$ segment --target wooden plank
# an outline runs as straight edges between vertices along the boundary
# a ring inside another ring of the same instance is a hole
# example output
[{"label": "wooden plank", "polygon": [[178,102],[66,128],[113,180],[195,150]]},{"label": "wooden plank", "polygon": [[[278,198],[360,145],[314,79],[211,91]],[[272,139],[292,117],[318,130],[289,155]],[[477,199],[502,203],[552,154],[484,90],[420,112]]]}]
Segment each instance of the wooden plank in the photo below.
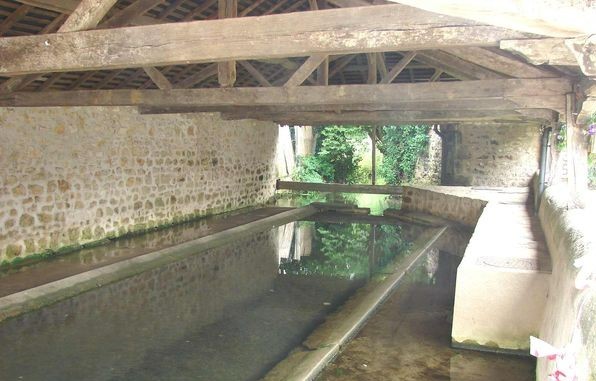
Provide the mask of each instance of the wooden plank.
[{"label": "wooden plank", "polygon": [[153,67],[145,67],[143,68],[146,73],[151,79],[158,87],[159,89],[164,90],[171,90],[173,87],[170,81],[157,69]]},{"label": "wooden plank", "polygon": [[380,84],[388,84],[392,82],[405,68],[409,63],[413,60],[417,53],[415,52],[407,52],[400,60],[391,70],[387,75],[381,79]]},{"label": "wooden plank", "polygon": [[457,47],[444,50],[448,53],[475,64],[505,75],[516,78],[540,78],[557,77],[553,72],[528,64],[517,59],[511,58],[483,48],[471,47]]},{"label": "wooden plank", "polygon": [[552,96],[557,99],[563,96],[572,89],[571,81],[563,78],[547,78],[545,79],[511,79],[402,84],[374,85],[356,85],[324,86],[215,89],[193,89],[164,91],[160,90],[139,90],[79,91],[49,92],[40,95],[34,92],[24,92],[8,94],[0,98],[0,106],[26,107],[79,106],[93,105],[168,106],[268,106],[366,104],[396,104],[453,100],[506,100],[516,103],[524,103],[524,108],[538,108],[532,105],[533,99]]},{"label": "wooden plank", "polygon": [[[231,61],[219,62],[218,65],[218,81],[221,87],[233,87],[236,81],[236,61],[232,60]],[[218,19],[233,18],[238,17],[238,4],[237,0],[218,0]]]},{"label": "wooden plank", "polygon": [[238,61],[239,64],[244,67],[244,69],[248,71],[251,76],[257,80],[261,86],[267,87],[271,87],[272,85],[271,84],[266,77],[261,74],[254,66],[247,61]]},{"label": "wooden plank", "polygon": [[309,57],[292,75],[286,82],[283,87],[293,87],[300,86],[312,73],[316,68],[322,64],[322,62],[328,59],[328,55],[322,54],[317,54]]},{"label": "wooden plank", "polygon": [[434,82],[438,80],[443,73],[443,71],[439,69],[435,69],[435,71],[434,73],[429,80],[429,82]]},{"label": "wooden plank", "polygon": [[306,191],[341,193],[357,193],[380,194],[398,195],[403,193],[403,187],[399,186],[383,185],[368,185],[360,184],[354,185],[330,183],[327,184],[303,182],[285,181],[278,180],[275,187],[279,190]]},{"label": "wooden plank", "polygon": [[596,33],[596,10],[589,1],[577,2],[538,0],[510,0],[488,1],[466,0],[388,0],[437,13],[466,19],[510,29],[553,37],[574,37]]},{"label": "wooden plank", "polygon": [[500,40],[522,38],[522,34],[490,26],[477,25],[456,19],[452,19],[397,5],[337,9],[283,14],[267,16],[164,24],[70,33],[66,35],[28,36],[0,39],[0,75],[13,75],[34,73],[153,66],[236,60],[260,59],[321,54],[345,54],[363,52],[428,49],[456,46],[496,46]]}]

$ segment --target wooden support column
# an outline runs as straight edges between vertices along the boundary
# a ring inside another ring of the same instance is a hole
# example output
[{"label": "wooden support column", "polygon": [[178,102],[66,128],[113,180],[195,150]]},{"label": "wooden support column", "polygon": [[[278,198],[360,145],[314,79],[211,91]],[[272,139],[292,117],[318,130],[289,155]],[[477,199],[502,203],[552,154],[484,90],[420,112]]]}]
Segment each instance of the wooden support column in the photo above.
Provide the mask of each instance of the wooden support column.
[{"label": "wooden support column", "polygon": [[[236,61],[218,62],[218,80],[221,87],[233,87],[236,81]],[[238,14],[238,5],[237,0],[218,0],[218,15],[220,19],[227,18],[235,18]]]},{"label": "wooden support column", "polygon": [[322,63],[317,69],[317,85],[326,86],[329,84],[329,57],[326,57],[324,61]]},{"label": "wooden support column", "polygon": [[371,139],[372,141],[372,154],[371,156],[372,160],[371,177],[371,181],[372,185],[376,185],[376,150],[377,130],[377,126],[373,126],[372,129]]},{"label": "wooden support column", "polygon": [[368,54],[367,55],[368,69],[368,73],[367,82],[369,84],[376,84],[377,82],[377,54],[375,53],[370,53]]},{"label": "wooden support column", "polygon": [[[583,133],[582,129],[577,126],[574,117],[576,100],[574,92],[566,95],[566,107],[565,118],[566,122],[567,154],[567,173],[569,190],[572,196],[572,201],[579,194],[586,190],[588,185],[587,148],[586,138]],[[576,205],[569,205],[570,208],[574,208]]]}]

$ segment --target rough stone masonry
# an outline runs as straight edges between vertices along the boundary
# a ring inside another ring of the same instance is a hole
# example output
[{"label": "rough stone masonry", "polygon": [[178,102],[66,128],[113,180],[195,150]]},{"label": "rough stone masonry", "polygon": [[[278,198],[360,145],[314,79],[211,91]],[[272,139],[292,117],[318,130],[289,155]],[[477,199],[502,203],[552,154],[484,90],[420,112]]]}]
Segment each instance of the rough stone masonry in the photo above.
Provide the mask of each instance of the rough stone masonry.
[{"label": "rough stone masonry", "polygon": [[278,127],[273,123],[248,120],[238,121],[224,121],[214,114],[164,115],[140,116],[134,108],[120,107],[26,109],[0,108],[0,262],[114,236],[187,219],[266,202],[273,196],[275,188],[275,173],[274,162]]}]

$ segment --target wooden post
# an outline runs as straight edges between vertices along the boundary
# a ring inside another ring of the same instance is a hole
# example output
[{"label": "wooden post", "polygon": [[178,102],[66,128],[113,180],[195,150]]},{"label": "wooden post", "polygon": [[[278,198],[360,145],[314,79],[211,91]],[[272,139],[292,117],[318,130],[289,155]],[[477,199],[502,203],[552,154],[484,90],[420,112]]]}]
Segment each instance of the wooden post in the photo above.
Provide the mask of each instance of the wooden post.
[{"label": "wooden post", "polygon": [[[233,87],[236,81],[236,61],[218,62],[218,80],[221,87]],[[237,4],[237,0],[219,0],[218,5],[218,13],[219,19],[228,18],[234,18],[238,16]]]},{"label": "wooden post", "polygon": [[575,109],[575,93],[568,93],[566,96],[566,124],[567,154],[567,173],[569,190],[573,198],[587,189],[588,179],[587,156],[587,148],[586,139],[581,129],[576,124],[573,116]]},{"label": "wooden post", "polygon": [[371,139],[372,141],[372,151],[371,155],[372,159],[371,180],[372,185],[376,185],[376,146],[377,130],[377,126],[373,126],[372,129]]}]

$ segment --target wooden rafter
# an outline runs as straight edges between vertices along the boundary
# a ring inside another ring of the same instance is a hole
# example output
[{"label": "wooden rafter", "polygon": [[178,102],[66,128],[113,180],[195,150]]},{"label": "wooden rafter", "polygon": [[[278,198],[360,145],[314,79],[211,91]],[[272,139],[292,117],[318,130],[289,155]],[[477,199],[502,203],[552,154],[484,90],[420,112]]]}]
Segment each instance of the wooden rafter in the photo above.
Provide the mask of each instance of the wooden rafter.
[{"label": "wooden rafter", "polygon": [[317,54],[311,56],[305,61],[303,65],[298,68],[286,82],[284,85],[286,87],[292,87],[301,85],[312,73],[315,69],[321,65],[327,58],[328,60],[328,55],[322,54]]},{"label": "wooden rafter", "polygon": [[218,64],[211,64],[206,67],[202,69],[198,72],[181,81],[175,83],[175,87],[180,89],[183,88],[189,88],[209,78],[218,74]]},{"label": "wooden rafter", "polygon": [[143,68],[145,72],[157,86],[160,90],[169,90],[173,88],[171,83],[157,68],[153,67],[146,67]]},{"label": "wooden rafter", "polygon": [[415,52],[407,52],[403,57],[387,74],[386,76],[381,79],[380,83],[384,84],[388,84],[392,82],[405,68],[409,63],[413,60],[417,53]]},{"label": "wooden rafter", "polygon": [[261,86],[268,87],[272,86],[268,79],[259,72],[252,64],[247,61],[238,61],[239,64],[244,67],[245,70],[250,73],[251,76],[256,79]]},{"label": "wooden rafter", "polygon": [[0,37],[7,31],[16,23],[28,13],[32,8],[28,5],[22,5],[19,7],[5,19],[4,19],[0,25]]},{"label": "wooden rafter", "polygon": [[[259,58],[270,58],[295,56],[305,52],[332,54],[418,49],[457,46],[495,46],[502,39],[521,37],[518,33],[487,26],[468,24],[395,5],[370,7],[351,8],[273,15],[266,19],[256,18],[240,18],[212,21],[164,24],[114,30],[100,30],[70,33],[59,37],[54,35],[18,37],[0,40],[0,75],[10,75],[34,73],[167,65]],[[429,26],[426,34],[411,33],[411,29],[423,21]],[[350,29],[349,38],[343,32]],[[384,25],[380,31],[377,25]]]}]

